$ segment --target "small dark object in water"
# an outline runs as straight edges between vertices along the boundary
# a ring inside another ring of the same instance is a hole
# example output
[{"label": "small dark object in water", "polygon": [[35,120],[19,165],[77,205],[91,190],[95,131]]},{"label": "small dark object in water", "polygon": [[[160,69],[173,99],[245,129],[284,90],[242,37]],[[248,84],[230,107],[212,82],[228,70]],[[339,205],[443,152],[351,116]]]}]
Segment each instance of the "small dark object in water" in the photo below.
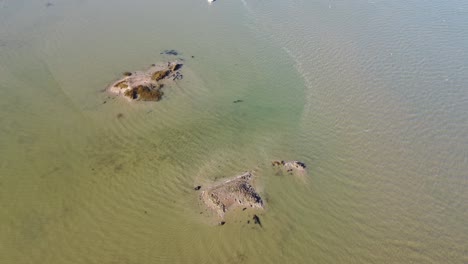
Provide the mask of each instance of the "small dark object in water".
[{"label": "small dark object in water", "polygon": [[250,220],[249,221],[248,219],[247,224],[250,224]]},{"label": "small dark object in water", "polygon": [[197,191],[201,189],[201,186],[197,186],[193,188],[195,189],[193,190],[197,190]]},{"label": "small dark object in water", "polygon": [[225,225],[226,222],[224,221],[222,221],[218,224],[222,226]]},{"label": "small dark object in water", "polygon": [[245,211],[247,208],[245,207],[241,210]]},{"label": "small dark object in water", "polygon": [[122,113],[118,113],[117,116],[118,120],[119,119],[124,117],[124,114]]},{"label": "small dark object in water", "polygon": [[103,101],[103,104],[106,104],[107,102],[108,101]]},{"label": "small dark object in water", "polygon": [[145,210],[144,213],[147,214],[149,213]]},{"label": "small dark object in water", "polygon": [[46,7],[50,7],[54,5],[52,4],[54,3],[48,2],[46,3]]},{"label": "small dark object in water", "polygon": [[240,103],[244,101],[242,100],[237,100],[233,101],[233,103]]},{"label": "small dark object in water", "polygon": [[155,64],[151,64],[152,67],[153,65],[153,67],[157,65]]},{"label": "small dark object in water", "polygon": [[191,58],[195,58],[196,57],[192,55]]},{"label": "small dark object in water", "polygon": [[127,71],[122,74],[125,76],[131,76],[132,74],[133,73]]},{"label": "small dark object in water", "polygon": [[261,228],[262,226],[260,219],[257,215],[254,215],[253,217],[254,223],[260,225]]},{"label": "small dark object in water", "polygon": [[171,49],[173,50],[166,50],[160,54],[171,55],[175,56],[179,55],[179,52],[175,50]]}]

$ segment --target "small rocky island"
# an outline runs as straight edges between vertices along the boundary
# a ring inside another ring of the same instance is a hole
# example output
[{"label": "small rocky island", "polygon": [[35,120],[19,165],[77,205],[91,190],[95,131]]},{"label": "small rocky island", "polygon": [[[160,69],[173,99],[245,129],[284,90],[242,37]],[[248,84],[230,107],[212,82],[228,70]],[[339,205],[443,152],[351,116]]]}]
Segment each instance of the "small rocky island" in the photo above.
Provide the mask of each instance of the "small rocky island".
[{"label": "small rocky island", "polygon": [[[225,217],[232,217],[225,215],[230,212],[245,212],[250,218],[253,213],[253,218],[247,220],[247,224],[253,223],[263,227],[258,214],[260,209],[262,212],[265,208],[264,201],[254,186],[254,179],[255,175],[249,171],[242,174],[214,184],[208,187],[203,187],[199,185],[192,188],[196,191],[201,191],[199,199],[207,211],[212,212],[222,220],[218,225],[226,225]],[[276,175],[283,175],[287,174],[300,176],[301,177],[307,175],[306,166],[304,162],[293,160],[294,161],[274,160],[271,164],[276,171]]]},{"label": "small rocky island", "polygon": [[304,175],[306,172],[306,164],[300,161],[291,161],[275,160],[273,161],[272,162],[272,166],[279,170],[278,171],[278,172],[289,173],[289,174]]},{"label": "small rocky island", "polygon": [[243,174],[227,180],[206,189],[202,191],[200,198],[208,208],[212,210],[222,218],[223,218],[226,212],[242,207],[244,211],[246,208],[263,209],[264,205],[263,200],[252,185],[253,175],[250,171]]},{"label": "small rocky island", "polygon": [[162,64],[153,64],[148,70],[144,71],[127,72],[123,73],[124,77],[113,83],[108,89],[112,93],[124,96],[130,100],[145,101],[158,101],[162,99],[163,93],[162,88],[172,82],[183,78],[183,75],[179,72],[183,65],[180,61],[175,61]]}]

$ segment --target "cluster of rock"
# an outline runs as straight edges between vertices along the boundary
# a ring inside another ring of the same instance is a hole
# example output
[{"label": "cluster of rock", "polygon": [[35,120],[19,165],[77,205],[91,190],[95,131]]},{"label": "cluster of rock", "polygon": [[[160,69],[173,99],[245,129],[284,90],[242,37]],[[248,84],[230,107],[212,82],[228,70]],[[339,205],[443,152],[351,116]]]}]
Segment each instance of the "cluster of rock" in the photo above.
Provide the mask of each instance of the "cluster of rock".
[{"label": "cluster of rock", "polygon": [[286,162],[282,160],[274,160],[276,161],[272,161],[272,166],[283,167],[288,168],[292,168],[301,170],[305,170],[306,168],[306,167],[305,163],[298,161],[290,161]]},{"label": "cluster of rock", "polygon": [[224,217],[225,213],[229,210],[241,207],[246,208],[258,208],[260,209],[264,207],[264,202],[260,196],[252,185],[253,175],[250,171],[215,185],[202,191],[200,197],[206,206],[216,212],[220,217]]},{"label": "cluster of rock", "polygon": [[162,89],[167,82],[166,80],[172,79],[172,81],[183,78],[183,75],[178,71],[182,68],[183,64],[177,61],[175,62],[169,62],[165,64],[158,65],[154,64],[146,71],[127,72],[123,73],[124,77],[113,83],[109,88],[110,92],[125,96],[131,100],[150,101],[158,101],[162,99],[163,93]]},{"label": "cluster of rock", "polygon": [[[216,183],[208,187],[197,186],[193,189],[197,191],[201,190],[200,199],[207,208],[223,219],[227,212],[240,208],[244,211],[263,210],[265,206],[264,201],[253,185],[254,179],[254,174],[250,171],[229,179]],[[108,89],[112,93],[124,96],[130,100],[147,101],[158,101],[162,99],[163,93],[162,88],[166,85],[183,77],[180,71],[183,65],[179,60],[158,65],[154,64],[146,71],[124,72],[123,77],[112,84]],[[272,162],[272,166],[280,172],[285,172],[289,174],[304,175],[307,166],[302,162],[298,161],[290,161],[276,160]],[[251,221],[255,224],[262,226],[259,216],[253,213],[253,216],[247,223]],[[162,54],[175,56],[179,54],[176,50],[165,50]],[[244,101],[239,99],[232,102],[235,103],[240,103]],[[219,225],[224,225],[226,221],[221,221]],[[117,117],[122,118],[123,114],[119,113]]]},{"label": "cluster of rock", "polygon": [[306,166],[305,163],[298,161],[290,161],[276,160],[272,162],[272,166],[280,170],[281,171],[286,172],[290,174],[304,174],[306,170]]},{"label": "cluster of rock", "polygon": [[[260,210],[264,209],[264,201],[253,185],[253,180],[254,176],[252,172],[245,172],[244,174],[228,179],[220,183],[216,183],[212,186],[203,189],[201,186],[196,186],[193,190],[202,190],[200,198],[206,207],[217,214],[222,220],[228,211],[233,211],[237,208],[242,208],[242,212],[248,208],[251,209]],[[290,161],[276,160],[272,162],[272,166],[281,171],[287,172],[290,174],[304,175],[307,166],[302,162],[298,161]],[[252,219],[255,224],[261,225],[260,219],[256,214]],[[219,225],[224,225],[226,221],[221,221]]]}]

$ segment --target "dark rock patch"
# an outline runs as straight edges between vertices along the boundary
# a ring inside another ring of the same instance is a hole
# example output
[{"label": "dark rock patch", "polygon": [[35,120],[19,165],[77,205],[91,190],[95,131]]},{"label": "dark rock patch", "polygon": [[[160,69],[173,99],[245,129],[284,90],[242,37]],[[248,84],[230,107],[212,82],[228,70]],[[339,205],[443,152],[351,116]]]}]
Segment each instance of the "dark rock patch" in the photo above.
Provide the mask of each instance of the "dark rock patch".
[{"label": "dark rock patch", "polygon": [[305,163],[299,161],[295,161],[296,165],[297,165],[305,169],[306,167]]},{"label": "dark rock patch", "polygon": [[170,50],[164,50],[164,51],[159,54],[162,54],[176,56],[180,54],[177,50],[172,49]]},{"label": "dark rock patch", "polygon": [[182,67],[182,64],[176,63],[174,63],[171,67],[170,65],[170,69],[173,73],[174,72],[178,70]]}]

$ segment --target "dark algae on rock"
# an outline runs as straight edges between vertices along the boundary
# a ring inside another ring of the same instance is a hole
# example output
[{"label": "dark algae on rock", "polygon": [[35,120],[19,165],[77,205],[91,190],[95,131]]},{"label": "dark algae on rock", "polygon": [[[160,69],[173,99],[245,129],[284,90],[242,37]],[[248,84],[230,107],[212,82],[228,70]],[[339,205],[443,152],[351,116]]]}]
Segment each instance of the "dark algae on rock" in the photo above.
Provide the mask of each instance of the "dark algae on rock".
[{"label": "dark algae on rock", "polygon": [[126,96],[132,99],[138,99],[144,101],[158,101],[162,99],[163,93],[159,88],[151,86],[146,86],[140,85],[138,86],[130,89],[125,92],[125,96]]},{"label": "dark algae on rock", "polygon": [[173,72],[177,71],[178,70],[182,67],[182,64],[176,63],[175,63],[171,66],[170,70]]},{"label": "dark algae on rock", "polygon": [[152,76],[152,80],[156,81],[160,81],[161,80],[167,76],[169,75],[170,71],[171,70],[164,69],[166,70],[162,70],[154,72]]}]

